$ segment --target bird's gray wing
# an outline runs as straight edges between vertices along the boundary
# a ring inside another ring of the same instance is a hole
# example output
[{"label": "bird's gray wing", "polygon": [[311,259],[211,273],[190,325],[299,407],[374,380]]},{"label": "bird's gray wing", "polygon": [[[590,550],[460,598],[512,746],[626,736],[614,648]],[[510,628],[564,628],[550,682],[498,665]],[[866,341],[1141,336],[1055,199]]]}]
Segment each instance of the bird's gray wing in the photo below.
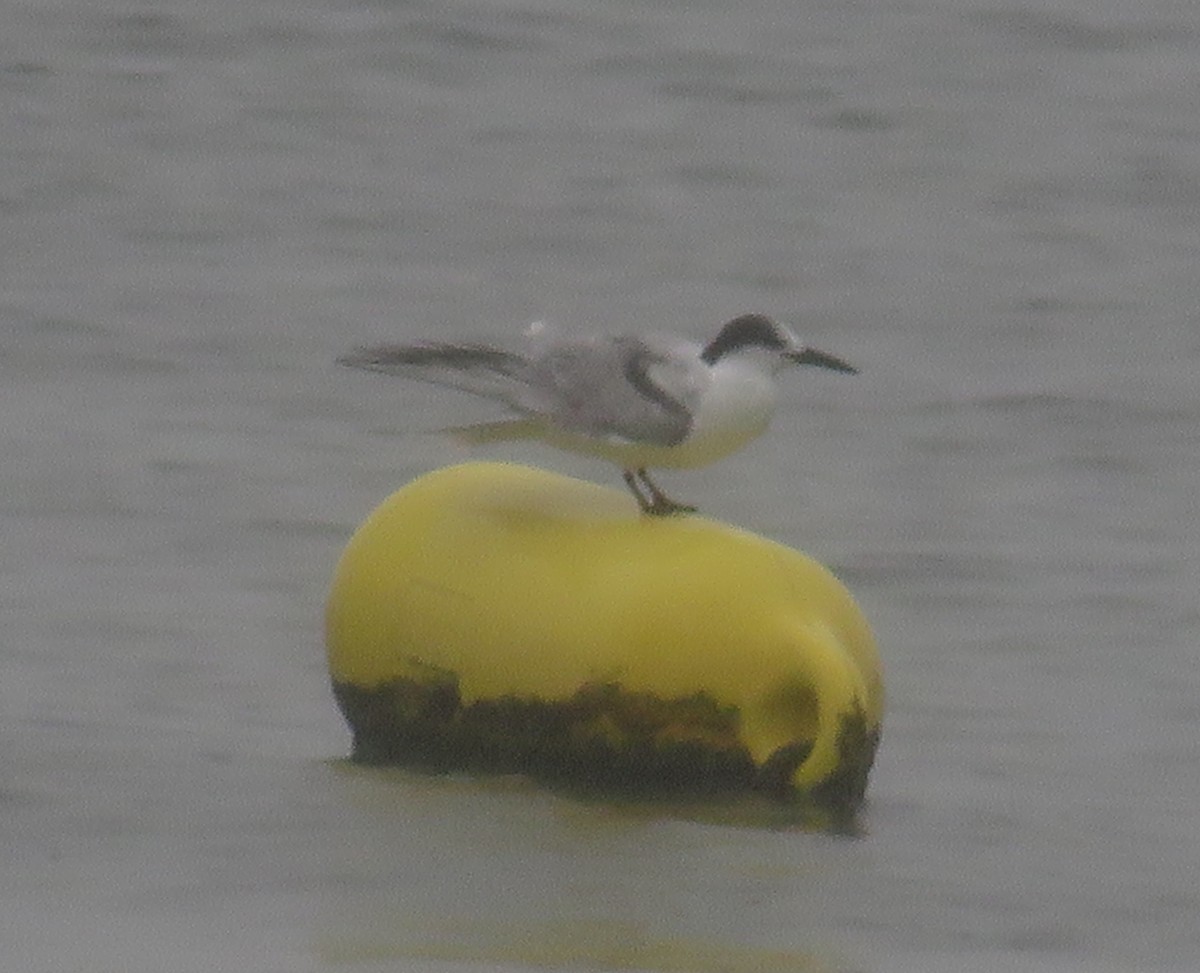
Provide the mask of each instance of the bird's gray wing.
[{"label": "bird's gray wing", "polygon": [[383,345],[362,348],[338,359],[338,363],[347,366],[434,383],[459,389],[481,396],[501,401],[520,411],[528,411],[527,384],[529,363],[523,355],[482,344],[459,344],[426,342],[408,345]]},{"label": "bird's gray wing", "polygon": [[531,385],[543,399],[536,410],[562,428],[590,436],[666,446],[684,441],[692,425],[692,408],[699,393],[702,378],[687,358],[677,358],[667,349],[636,335],[620,335],[561,342],[546,347],[530,361]]}]

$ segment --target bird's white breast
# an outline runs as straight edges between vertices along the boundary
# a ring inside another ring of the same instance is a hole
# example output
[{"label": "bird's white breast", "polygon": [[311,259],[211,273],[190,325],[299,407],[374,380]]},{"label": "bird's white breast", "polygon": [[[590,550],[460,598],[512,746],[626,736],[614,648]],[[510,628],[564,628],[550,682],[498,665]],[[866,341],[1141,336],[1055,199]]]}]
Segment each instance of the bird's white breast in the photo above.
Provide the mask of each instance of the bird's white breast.
[{"label": "bird's white breast", "polygon": [[710,382],[699,400],[690,434],[673,458],[665,458],[660,465],[678,467],[700,466],[717,460],[741,448],[766,430],[775,409],[776,387],[773,376],[757,361],[734,357],[715,363],[710,372]]}]

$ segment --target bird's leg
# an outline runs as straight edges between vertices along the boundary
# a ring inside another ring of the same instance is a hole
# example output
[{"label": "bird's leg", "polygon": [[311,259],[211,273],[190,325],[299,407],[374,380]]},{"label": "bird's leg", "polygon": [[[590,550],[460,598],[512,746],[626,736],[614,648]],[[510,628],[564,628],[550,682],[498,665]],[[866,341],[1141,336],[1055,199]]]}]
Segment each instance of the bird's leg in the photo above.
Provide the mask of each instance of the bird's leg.
[{"label": "bird's leg", "polygon": [[[696,507],[680,503],[667,496],[653,481],[649,476],[645,468],[639,468],[636,472],[636,477],[644,484],[650,495],[651,501],[648,505],[643,503],[643,511],[648,514],[661,516],[679,513],[691,513],[696,511]],[[626,483],[630,482],[631,476],[627,471],[626,476]]]},{"label": "bird's leg", "polygon": [[646,498],[640,487],[634,471],[630,470],[623,470],[623,477],[626,484],[635,497],[643,513],[650,514],[654,512],[652,502]]}]

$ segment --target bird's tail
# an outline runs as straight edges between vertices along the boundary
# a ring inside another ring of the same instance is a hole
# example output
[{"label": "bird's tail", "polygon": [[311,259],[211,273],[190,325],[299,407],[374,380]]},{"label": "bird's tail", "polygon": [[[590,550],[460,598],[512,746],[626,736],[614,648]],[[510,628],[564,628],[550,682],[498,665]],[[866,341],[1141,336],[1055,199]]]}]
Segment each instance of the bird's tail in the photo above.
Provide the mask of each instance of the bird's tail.
[{"label": "bird's tail", "polygon": [[338,359],[338,363],[346,366],[415,379],[451,387],[504,402],[517,409],[522,408],[528,395],[527,361],[522,355],[481,344],[452,344],[431,342],[411,345],[383,345],[364,348]]}]

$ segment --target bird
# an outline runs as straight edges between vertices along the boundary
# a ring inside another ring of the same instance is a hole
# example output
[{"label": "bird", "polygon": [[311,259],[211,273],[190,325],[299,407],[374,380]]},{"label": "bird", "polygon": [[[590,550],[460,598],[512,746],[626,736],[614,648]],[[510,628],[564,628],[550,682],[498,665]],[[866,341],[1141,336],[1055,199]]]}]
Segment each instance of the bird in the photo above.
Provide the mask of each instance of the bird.
[{"label": "bird", "polygon": [[516,352],[489,344],[430,341],[364,347],[337,359],[341,365],[448,386],[505,404],[512,414],[508,419],[441,429],[468,445],[513,440],[539,440],[561,449],[605,459],[618,465],[643,514],[658,516],[695,512],[695,507],[672,499],[649,477],[648,468],[693,468],[709,464],[743,447],[765,431],[776,408],[776,375],[788,365],[807,365],[853,375],[858,370],[842,359],[802,343],[788,327],[761,313],[744,313],[727,321],[707,343],[666,333],[566,334],[539,321],[527,328],[525,349]]}]

